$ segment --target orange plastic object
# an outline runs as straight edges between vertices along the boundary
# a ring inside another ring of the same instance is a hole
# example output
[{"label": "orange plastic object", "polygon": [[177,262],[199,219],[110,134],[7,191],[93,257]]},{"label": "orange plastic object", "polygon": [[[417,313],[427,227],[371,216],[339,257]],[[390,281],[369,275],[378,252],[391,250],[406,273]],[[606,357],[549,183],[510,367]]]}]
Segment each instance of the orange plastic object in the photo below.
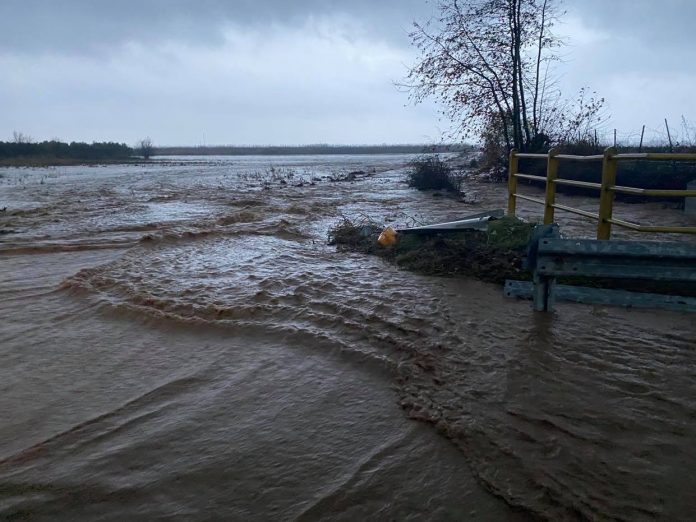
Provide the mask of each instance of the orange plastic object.
[{"label": "orange plastic object", "polygon": [[382,231],[378,238],[378,243],[383,247],[391,246],[395,244],[397,240],[397,233],[392,227],[388,227]]}]

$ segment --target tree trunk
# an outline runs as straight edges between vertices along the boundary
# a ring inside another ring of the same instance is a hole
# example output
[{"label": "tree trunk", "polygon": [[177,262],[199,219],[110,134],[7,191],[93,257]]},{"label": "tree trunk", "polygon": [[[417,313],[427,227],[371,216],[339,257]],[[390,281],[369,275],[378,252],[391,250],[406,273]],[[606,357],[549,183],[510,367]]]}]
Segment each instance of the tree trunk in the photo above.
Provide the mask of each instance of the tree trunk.
[{"label": "tree trunk", "polygon": [[513,109],[512,118],[514,147],[519,150],[523,150],[522,143],[522,137],[520,115],[519,78],[517,72],[517,63],[519,59],[519,47],[517,44],[515,14],[518,0],[508,0],[507,11],[510,41],[510,51],[512,75],[512,87]]},{"label": "tree trunk", "polygon": [[522,57],[521,58],[522,35],[521,5],[524,0],[517,0],[517,4],[515,14],[515,22],[516,34],[515,32],[517,64],[516,74],[518,74],[519,80],[520,102],[521,125],[524,132],[525,150],[531,142],[526,103],[524,79]]}]

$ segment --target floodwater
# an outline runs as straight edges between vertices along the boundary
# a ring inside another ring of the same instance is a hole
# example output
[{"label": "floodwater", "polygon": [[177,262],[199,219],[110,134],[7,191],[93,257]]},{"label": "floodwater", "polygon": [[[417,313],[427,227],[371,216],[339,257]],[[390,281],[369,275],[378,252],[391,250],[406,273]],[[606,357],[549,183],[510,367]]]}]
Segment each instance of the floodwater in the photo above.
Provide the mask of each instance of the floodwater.
[{"label": "floodwater", "polygon": [[[149,165],[0,170],[0,261],[0,519],[79,520],[225,519],[230,520],[691,520],[696,510],[696,323],[693,315],[562,304],[554,315],[534,314],[528,302],[505,300],[501,288],[471,280],[426,277],[399,270],[373,257],[337,252],[326,244],[326,230],[343,215],[403,224],[451,219],[504,204],[505,187],[470,183],[465,203],[410,190],[401,181],[407,156],[318,157],[179,158]],[[618,205],[616,216],[681,222],[680,211],[656,206]],[[592,224],[562,217],[562,229],[569,233],[592,236]],[[351,171],[364,171],[353,181],[329,181]],[[592,200],[574,198],[575,206],[588,207]],[[521,205],[523,216],[540,210]]]}]

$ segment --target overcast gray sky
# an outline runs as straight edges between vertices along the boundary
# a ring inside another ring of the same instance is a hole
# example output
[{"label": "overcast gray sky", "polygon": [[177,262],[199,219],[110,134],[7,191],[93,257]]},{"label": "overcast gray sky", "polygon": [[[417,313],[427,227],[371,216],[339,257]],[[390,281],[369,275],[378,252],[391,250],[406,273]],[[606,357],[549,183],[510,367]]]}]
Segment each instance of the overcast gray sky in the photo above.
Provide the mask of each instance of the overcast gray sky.
[{"label": "overcast gray sky", "polygon": [[[195,144],[403,143],[438,141],[450,125],[441,119],[433,102],[415,106],[394,86],[417,57],[407,37],[412,20],[425,20],[433,14],[433,3],[423,0],[151,0],[0,0],[0,140],[10,138],[14,129],[39,139],[135,141],[148,134],[158,145]],[[558,30],[567,36],[570,45],[564,49],[564,63],[559,66],[564,89],[570,94],[585,84],[606,98],[611,120],[602,131],[608,134],[616,126],[620,140],[638,136],[644,123],[650,137],[664,136],[664,117],[669,119],[674,134],[682,134],[681,115],[696,124],[696,39],[692,22],[696,19],[696,0],[567,0],[565,22]]]}]

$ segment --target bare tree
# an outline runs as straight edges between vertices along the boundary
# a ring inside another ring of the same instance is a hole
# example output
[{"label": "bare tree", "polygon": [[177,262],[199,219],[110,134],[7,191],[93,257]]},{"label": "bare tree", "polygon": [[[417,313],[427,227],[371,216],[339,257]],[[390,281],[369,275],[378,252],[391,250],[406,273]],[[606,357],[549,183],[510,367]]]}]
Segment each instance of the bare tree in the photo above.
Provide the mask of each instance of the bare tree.
[{"label": "bare tree", "polygon": [[19,144],[25,144],[32,143],[33,141],[31,137],[21,132],[19,132],[15,130],[14,132],[13,130],[13,142]]},{"label": "bare tree", "polygon": [[149,159],[152,154],[154,150],[153,140],[149,137],[146,137],[138,141],[136,145],[136,149],[139,153],[144,159]]},{"label": "bare tree", "polygon": [[603,100],[582,90],[579,99],[579,106],[566,103],[554,83],[552,64],[559,59],[558,51],[563,42],[553,34],[552,29],[560,15],[555,0],[439,0],[439,17],[424,24],[415,23],[411,38],[421,53],[419,61],[409,72],[407,84],[415,101],[421,101],[426,97],[435,97],[442,105],[447,116],[459,124],[458,130],[464,135],[483,136],[495,129],[507,149],[540,150],[555,142],[561,142],[580,133],[600,116]]}]

